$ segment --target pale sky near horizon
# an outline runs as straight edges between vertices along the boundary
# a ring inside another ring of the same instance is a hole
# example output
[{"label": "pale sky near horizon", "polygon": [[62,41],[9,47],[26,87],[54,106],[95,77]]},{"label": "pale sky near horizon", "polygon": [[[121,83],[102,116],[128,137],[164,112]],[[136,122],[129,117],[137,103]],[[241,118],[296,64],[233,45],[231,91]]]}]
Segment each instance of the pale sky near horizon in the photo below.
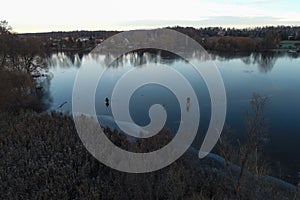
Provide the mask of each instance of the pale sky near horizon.
[{"label": "pale sky near horizon", "polygon": [[7,20],[15,32],[21,33],[28,32],[63,31],[80,30],[117,30],[146,29],[177,25],[184,26],[203,27],[212,26],[235,27],[250,27],[272,25],[300,25],[300,0],[250,0],[244,1],[240,0],[186,0],[182,1],[168,0],[153,0],[149,1],[135,0],[101,0],[70,1],[58,0],[29,0],[25,1],[19,0],[10,0],[1,3],[0,20]]}]

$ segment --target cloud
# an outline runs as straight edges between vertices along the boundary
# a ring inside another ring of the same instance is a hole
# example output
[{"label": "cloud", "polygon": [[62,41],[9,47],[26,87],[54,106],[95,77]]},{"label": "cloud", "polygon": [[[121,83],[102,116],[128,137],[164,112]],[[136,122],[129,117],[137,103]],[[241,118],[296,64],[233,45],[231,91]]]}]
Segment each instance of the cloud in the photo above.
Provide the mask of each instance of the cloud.
[{"label": "cloud", "polygon": [[272,26],[283,25],[300,25],[300,20],[286,20],[276,17],[265,16],[259,17],[250,17],[228,16],[216,16],[212,17],[202,18],[198,20],[137,20],[128,22],[123,24],[119,24],[119,26],[123,26],[123,29],[134,29],[138,27],[143,28],[153,28],[158,27],[175,26],[177,25],[182,26],[205,27],[213,26],[232,27],[239,27],[237,28],[250,27],[272,25]]}]

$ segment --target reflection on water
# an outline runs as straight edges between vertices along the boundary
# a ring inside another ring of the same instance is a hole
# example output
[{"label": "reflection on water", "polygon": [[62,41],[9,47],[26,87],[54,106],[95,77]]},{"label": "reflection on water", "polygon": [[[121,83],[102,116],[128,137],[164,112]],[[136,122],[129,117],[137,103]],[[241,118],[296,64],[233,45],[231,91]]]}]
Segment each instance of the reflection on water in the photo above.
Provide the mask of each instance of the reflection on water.
[{"label": "reflection on water", "polygon": [[77,67],[79,68],[82,64],[82,60],[84,56],[84,54],[82,53],[64,52],[65,53],[59,52],[61,53],[47,55],[46,57],[46,61],[49,67],[60,67],[64,68],[73,67]]},{"label": "reflection on water", "polygon": [[[49,67],[59,67],[63,68],[74,67],[80,67],[84,58],[96,60],[99,63],[107,63],[106,59],[107,60],[113,59],[115,60],[111,66],[111,67],[115,67],[122,66],[124,63],[129,62],[134,66],[142,65],[148,62],[170,64],[176,61],[178,57],[171,53],[163,51],[152,50],[146,49],[148,50],[142,50],[138,52],[132,52],[125,55],[120,56],[118,59],[112,55],[105,55],[82,53],[66,52],[62,52],[55,54],[51,54],[46,56],[46,61]],[[260,53],[234,53],[236,54],[222,52],[220,53],[211,52],[210,57],[203,57],[206,55],[197,56],[197,60],[206,61],[208,60],[226,62],[235,59],[239,59],[246,65],[256,65],[261,72],[266,73],[271,71],[275,64],[278,58],[284,58],[297,59],[299,56],[299,54],[293,54],[272,52]]]},{"label": "reflection on water", "polygon": [[239,59],[246,65],[256,65],[260,71],[261,72],[266,73],[271,71],[275,64],[277,59],[281,57],[288,57],[288,56],[292,57],[294,55],[290,54],[281,54],[274,52],[269,52],[265,53],[239,53],[235,55],[230,54],[226,53],[212,54],[212,58],[213,60],[224,61],[229,61],[233,59]]},{"label": "reflection on water", "polygon": [[51,94],[51,83],[53,76],[53,74],[49,73],[46,76],[40,77],[36,80],[37,85],[42,89],[37,90],[37,93],[41,100],[42,100],[43,104],[44,107],[46,108],[50,107],[51,108],[53,104],[53,96]]},{"label": "reflection on water", "polygon": [[[237,53],[233,54],[217,53],[210,53],[211,58],[203,57],[196,57],[197,62],[204,65],[210,58],[214,61],[220,70],[226,88],[228,108],[226,121],[237,133],[245,131],[245,114],[249,107],[249,102],[254,92],[270,97],[267,114],[270,121],[270,141],[268,148],[273,162],[279,161],[283,166],[288,166],[289,170],[295,172],[300,170],[299,148],[300,144],[300,109],[299,105],[300,99],[300,57],[294,54],[270,53]],[[100,122],[105,125],[116,127],[112,117],[110,105],[106,105],[106,98],[110,99],[114,84],[128,68],[135,67],[148,63],[160,63],[168,65],[174,68],[184,75],[190,82],[197,95],[200,106],[201,118],[199,124],[200,128],[194,146],[199,145],[207,129],[210,117],[210,98],[204,82],[187,62],[179,57],[165,52],[141,51],[126,54],[118,58],[105,73],[99,83],[95,99],[97,113],[100,117]],[[84,67],[90,69],[90,73],[107,63],[107,56],[96,54],[85,54],[60,53],[47,56],[48,60],[50,78],[44,83],[45,97],[48,101],[48,110],[53,109],[66,112],[71,110],[71,104],[73,84],[79,67]],[[168,89],[155,85],[148,85],[135,91],[130,102],[130,110],[134,121],[139,125],[145,125],[149,122],[148,111],[150,106],[157,103],[165,106],[168,116],[166,125],[176,133],[180,119],[180,109],[175,97]]]}]

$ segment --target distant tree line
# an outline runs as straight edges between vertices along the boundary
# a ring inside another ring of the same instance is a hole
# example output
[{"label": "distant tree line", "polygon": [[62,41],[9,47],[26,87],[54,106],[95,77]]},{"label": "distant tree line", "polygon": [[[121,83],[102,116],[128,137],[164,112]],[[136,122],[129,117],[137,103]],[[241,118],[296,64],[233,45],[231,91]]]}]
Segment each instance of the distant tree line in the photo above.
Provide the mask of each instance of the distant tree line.
[{"label": "distant tree line", "polygon": [[50,32],[32,33],[26,33],[18,34],[19,36],[24,37],[29,37],[33,36],[38,37],[43,37],[47,38],[52,37],[56,38],[67,37],[95,37],[102,38],[104,39],[109,37],[118,33],[120,33],[120,31],[103,31],[105,30],[97,31],[88,31],[82,30],[80,31],[62,31]]},{"label": "distant tree line", "polygon": [[23,38],[34,38],[39,40],[43,45],[44,49],[48,52],[57,51],[65,51],[84,52],[88,52],[92,49],[98,44],[105,39],[120,32],[117,31],[72,31],[66,32],[60,31],[58,32],[33,33],[18,34],[18,37]]},{"label": "distant tree line", "polygon": [[[249,28],[239,29],[233,28],[211,27],[204,28],[184,27],[176,26],[174,27],[165,27],[167,28],[181,32],[189,36],[199,42],[206,50],[225,51],[244,51],[253,52],[266,51],[278,48],[279,42],[282,40],[300,40],[300,27],[294,26],[273,26]],[[55,38],[62,41],[65,38],[70,38],[62,45],[69,47],[75,44],[74,38],[95,38],[105,39],[118,33],[121,33],[118,31],[73,31],[69,32],[59,32],[37,33],[18,34],[19,37],[27,38],[34,37],[44,41],[46,45],[49,38]],[[80,42],[76,46],[81,45]],[[72,45],[69,44],[71,41]]]},{"label": "distant tree line", "polygon": [[[241,37],[260,38],[264,38],[268,36],[272,32],[278,33],[280,40],[287,40],[289,39],[300,40],[300,26],[273,26],[259,27],[238,29],[238,28],[209,27],[202,28],[185,27],[176,26],[172,27],[165,27],[167,28],[179,31],[184,33],[195,39],[200,39],[204,36],[211,37],[216,37],[222,35],[222,31],[224,34],[223,36]],[[77,37],[95,37],[104,39],[121,32],[122,31],[103,31],[105,30],[97,31],[88,31],[83,30],[79,31],[61,31],[53,32],[33,33],[29,33],[17,34],[23,37],[29,36],[42,37],[66,37],[70,36]]]},{"label": "distant tree line", "polygon": [[223,51],[243,51],[254,52],[267,51],[278,48],[279,42],[282,40],[287,40],[291,35],[293,39],[300,39],[300,27],[288,27],[284,26],[272,27],[262,27],[250,29],[241,29],[229,28],[215,27],[201,28],[197,29],[192,27],[181,27],[178,26],[174,27],[167,27],[180,32],[186,34],[201,44],[204,48],[208,50]]},{"label": "distant tree line", "polygon": [[240,29],[234,28],[212,27],[201,28],[197,29],[193,27],[185,27],[175,26],[173,27],[168,27],[168,28],[183,32],[188,35],[189,35],[194,38],[196,35],[201,36],[206,36],[210,37],[219,36],[223,31],[224,35],[224,36],[241,37],[260,38],[264,38],[269,36],[270,32],[273,32],[278,33],[280,40],[288,40],[290,36],[291,37],[296,40],[300,40],[300,26],[270,26],[262,27],[248,28]]}]

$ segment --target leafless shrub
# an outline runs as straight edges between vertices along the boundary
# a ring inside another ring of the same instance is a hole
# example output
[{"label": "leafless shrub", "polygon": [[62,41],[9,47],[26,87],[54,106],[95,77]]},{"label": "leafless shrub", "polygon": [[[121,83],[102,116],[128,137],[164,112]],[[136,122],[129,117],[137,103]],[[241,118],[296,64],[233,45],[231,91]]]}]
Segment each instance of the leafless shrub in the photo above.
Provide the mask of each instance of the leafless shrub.
[{"label": "leafless shrub", "polygon": [[0,110],[4,110],[12,112],[21,109],[28,109],[28,108],[37,110],[41,109],[41,103],[38,98],[35,92],[36,92],[35,87],[31,80],[28,74],[20,72],[8,71],[9,70],[0,69],[0,79],[2,83],[0,85]]}]

